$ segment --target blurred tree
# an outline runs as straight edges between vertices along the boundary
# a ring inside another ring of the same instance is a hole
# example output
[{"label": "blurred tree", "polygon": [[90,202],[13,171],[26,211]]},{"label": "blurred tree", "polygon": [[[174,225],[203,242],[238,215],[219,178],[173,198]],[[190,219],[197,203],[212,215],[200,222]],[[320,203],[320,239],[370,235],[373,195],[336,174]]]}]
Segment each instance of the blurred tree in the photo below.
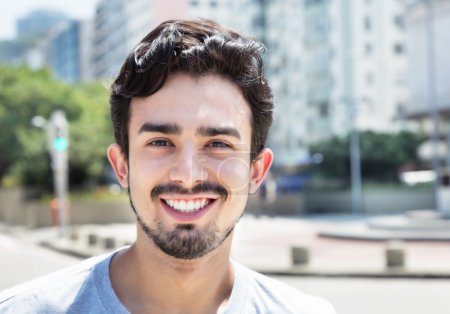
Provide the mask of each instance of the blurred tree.
[{"label": "blurred tree", "polygon": [[108,145],[114,141],[112,134],[113,134],[109,115],[108,96],[107,90],[100,82],[87,85],[78,86],[78,101],[81,111],[78,119],[70,123],[70,159],[72,183],[87,183],[96,184],[104,172],[105,164],[107,164],[106,151]]},{"label": "blurred tree", "polygon": [[69,165],[73,178],[78,178],[71,183],[82,184],[90,180],[97,180],[103,171],[106,147],[112,140],[109,122],[107,101],[108,97],[106,89],[99,82],[86,85],[68,85],[53,79],[48,70],[33,71],[24,67],[14,67],[0,66],[0,181],[7,175],[16,182],[28,185],[37,185],[49,186],[51,182],[51,174],[47,149],[46,134],[44,130],[32,127],[30,122],[33,116],[39,115],[48,118],[54,110],[61,109],[65,111],[69,122],[70,144]]},{"label": "blurred tree", "polygon": [[[372,131],[365,131],[360,133],[361,167],[362,176],[363,180],[385,182],[397,182],[399,168],[407,163],[412,163],[419,164],[420,161],[417,155],[417,148],[424,139],[414,133],[403,131],[396,134],[380,133],[376,133]],[[350,174],[349,138],[334,137],[328,140],[311,145],[309,150],[313,153],[320,153],[325,157],[322,163],[313,167],[314,171],[322,176],[332,178],[339,178],[349,183]]]}]

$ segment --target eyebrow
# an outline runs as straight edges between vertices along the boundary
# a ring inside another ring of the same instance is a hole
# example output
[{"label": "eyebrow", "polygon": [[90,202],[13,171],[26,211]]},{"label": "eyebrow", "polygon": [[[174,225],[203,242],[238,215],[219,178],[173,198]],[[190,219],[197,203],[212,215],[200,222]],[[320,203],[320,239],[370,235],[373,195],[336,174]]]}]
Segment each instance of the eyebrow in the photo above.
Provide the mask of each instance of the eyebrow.
[{"label": "eyebrow", "polygon": [[164,124],[156,124],[147,122],[142,125],[138,132],[138,134],[145,132],[153,132],[167,134],[172,134],[177,135],[181,134],[181,129],[178,125],[174,124],[168,124],[170,123]]},{"label": "eyebrow", "polygon": [[236,137],[237,139],[241,139],[240,133],[237,129],[229,127],[201,127],[199,128],[198,128],[196,133],[199,135],[204,136],[211,136],[224,135]]},{"label": "eyebrow", "polygon": [[[138,132],[138,134],[146,132],[151,132],[167,134],[178,135],[182,134],[181,128],[177,124],[173,124],[169,123],[158,124],[147,122],[142,125]],[[197,128],[196,134],[202,136],[208,136],[212,137],[214,136],[221,135],[232,136],[238,139],[241,139],[241,135],[237,129],[230,127],[210,127],[205,126]]]}]

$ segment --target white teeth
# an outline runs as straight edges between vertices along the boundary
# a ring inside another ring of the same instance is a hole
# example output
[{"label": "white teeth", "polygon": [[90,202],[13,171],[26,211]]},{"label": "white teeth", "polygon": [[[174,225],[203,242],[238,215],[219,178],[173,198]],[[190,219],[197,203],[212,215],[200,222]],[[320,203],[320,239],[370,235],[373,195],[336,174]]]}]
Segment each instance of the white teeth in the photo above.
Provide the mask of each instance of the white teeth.
[{"label": "white teeth", "polygon": [[177,211],[182,212],[192,212],[197,211],[201,209],[211,202],[207,199],[203,199],[201,200],[191,200],[187,201],[183,200],[164,200],[166,204]]}]

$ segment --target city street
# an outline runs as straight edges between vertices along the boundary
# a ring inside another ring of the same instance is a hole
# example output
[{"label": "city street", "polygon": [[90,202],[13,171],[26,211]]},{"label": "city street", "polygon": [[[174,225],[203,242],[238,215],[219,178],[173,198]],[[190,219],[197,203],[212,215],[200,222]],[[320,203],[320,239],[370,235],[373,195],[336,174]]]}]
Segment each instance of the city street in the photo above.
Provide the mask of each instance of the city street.
[{"label": "city street", "polygon": [[391,279],[369,278],[328,278],[306,277],[275,277],[297,288],[306,293],[322,296],[333,304],[338,314],[450,314],[449,300],[450,280],[428,279]]},{"label": "city street", "polygon": [[[221,265],[229,259],[294,287],[300,291],[327,299],[339,314],[450,314],[450,0],[288,1],[236,0],[236,1],[79,0],[0,1],[0,292],[81,262],[86,258],[122,249],[146,232],[150,238],[142,241],[159,243],[151,233],[158,233],[168,249],[204,261],[197,250],[210,247],[205,264]],[[162,312],[212,307],[217,302],[213,291],[221,291],[220,266],[214,267],[214,279],[198,274],[169,282],[174,274],[193,275],[156,245],[136,245],[136,254],[117,259],[117,277],[124,281],[114,287],[126,305]],[[70,302],[69,312],[99,312],[97,296],[85,303],[84,289],[73,288],[87,310],[80,310],[66,294],[58,299]],[[179,269],[155,267],[148,259],[129,260],[138,256],[156,256]],[[43,281],[36,282],[51,298],[65,289],[52,288]],[[40,312],[30,298],[18,302],[30,306],[31,312]],[[229,250],[213,252],[221,243],[230,243]],[[248,202],[237,226],[230,225]],[[267,303],[263,293],[258,294],[262,305]],[[106,312],[117,312],[117,303]],[[140,299],[129,288],[134,285]],[[97,291],[109,291],[94,284]]]},{"label": "city street", "polygon": [[[439,314],[450,314],[448,303],[450,280],[428,279],[399,279],[343,278],[303,277],[279,276],[275,278],[295,287],[306,293],[323,296],[333,304],[339,313],[346,314],[388,314],[393,313],[422,314],[426,313]],[[44,248],[34,246],[28,243],[23,243],[11,237],[0,234],[0,265],[1,269],[0,284],[0,290],[37,277],[64,267],[77,263],[80,259],[54,252]]]},{"label": "city street", "polygon": [[13,285],[27,281],[68,266],[75,264],[81,259],[61,254],[44,248],[34,246],[27,243],[22,243],[15,239],[0,233],[0,268],[1,272],[0,281],[0,290],[7,288]]}]

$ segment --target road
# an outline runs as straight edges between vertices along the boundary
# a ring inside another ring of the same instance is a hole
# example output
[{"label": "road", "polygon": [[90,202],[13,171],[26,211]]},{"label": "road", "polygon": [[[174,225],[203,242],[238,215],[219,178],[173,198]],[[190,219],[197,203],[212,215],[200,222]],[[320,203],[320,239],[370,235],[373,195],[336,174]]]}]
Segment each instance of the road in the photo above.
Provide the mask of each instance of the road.
[{"label": "road", "polygon": [[[291,277],[279,276],[275,278],[295,287],[306,293],[322,296],[331,302],[339,313],[346,314],[404,314],[450,314],[450,280],[428,279],[383,279],[361,278],[355,279],[343,278]],[[80,261],[80,259],[62,254],[21,242],[8,236],[0,234],[0,290],[18,284],[64,267],[72,265]]]},{"label": "road", "polygon": [[324,278],[302,277],[274,277],[307,293],[322,296],[335,306],[337,313],[344,314],[450,314],[450,280],[430,279],[385,279],[363,278],[352,279],[346,278]]},{"label": "road", "polygon": [[44,248],[34,246],[30,244],[20,242],[13,238],[0,234],[0,290],[4,289],[17,284],[33,279],[64,267],[72,265],[80,261],[80,259],[57,253]]}]

